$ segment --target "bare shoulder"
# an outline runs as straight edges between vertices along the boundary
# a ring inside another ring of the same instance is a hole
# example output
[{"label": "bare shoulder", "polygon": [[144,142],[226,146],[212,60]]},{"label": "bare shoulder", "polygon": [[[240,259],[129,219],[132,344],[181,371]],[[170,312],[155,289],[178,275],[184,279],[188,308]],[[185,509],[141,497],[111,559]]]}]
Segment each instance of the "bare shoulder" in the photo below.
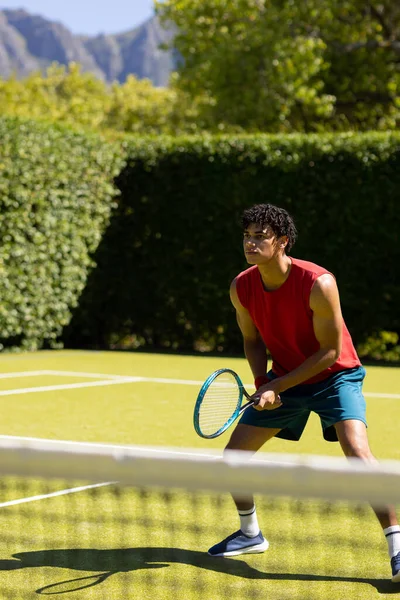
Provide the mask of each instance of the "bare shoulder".
[{"label": "bare shoulder", "polygon": [[322,295],[331,293],[333,291],[337,291],[338,289],[337,285],[336,280],[332,274],[328,273],[324,273],[317,278],[313,286],[312,291],[316,294],[320,294]]},{"label": "bare shoulder", "polygon": [[310,296],[310,308],[315,311],[316,309],[325,307],[328,305],[335,307],[339,305],[339,293],[337,283],[334,277],[330,273],[326,273],[319,276],[316,280],[312,288]]}]

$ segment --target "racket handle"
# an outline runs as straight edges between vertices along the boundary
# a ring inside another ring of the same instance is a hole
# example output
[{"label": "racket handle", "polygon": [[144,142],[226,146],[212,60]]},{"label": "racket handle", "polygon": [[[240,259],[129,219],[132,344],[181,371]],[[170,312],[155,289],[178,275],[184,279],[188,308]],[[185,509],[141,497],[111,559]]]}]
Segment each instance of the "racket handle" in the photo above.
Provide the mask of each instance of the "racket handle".
[{"label": "racket handle", "polygon": [[257,403],[257,401],[255,400],[251,400],[241,407],[238,414],[240,415],[248,408],[253,405]]},{"label": "racket handle", "polygon": [[[241,407],[239,411],[238,415],[241,415],[245,410],[251,406],[256,405],[258,404],[259,398],[251,400]],[[277,397],[280,401],[280,395],[279,395]]]}]

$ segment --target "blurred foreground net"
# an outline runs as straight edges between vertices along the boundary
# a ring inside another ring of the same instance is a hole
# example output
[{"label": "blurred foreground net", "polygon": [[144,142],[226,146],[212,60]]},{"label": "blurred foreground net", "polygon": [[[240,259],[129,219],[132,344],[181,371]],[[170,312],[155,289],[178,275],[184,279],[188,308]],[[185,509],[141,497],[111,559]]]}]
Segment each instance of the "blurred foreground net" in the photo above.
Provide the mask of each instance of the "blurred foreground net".
[{"label": "blurred foreground net", "polygon": [[[264,454],[250,461],[244,455],[234,454],[224,459],[191,451],[26,441],[3,438],[0,445],[1,492],[0,507],[1,548],[0,565],[0,599],[22,599],[48,595],[76,598],[133,599],[245,599],[373,598],[378,591],[381,598],[400,591],[400,586],[391,583],[386,543],[369,504],[400,503],[400,464],[386,462],[375,468],[339,459]],[[208,548],[240,527],[228,489],[238,493],[255,492],[259,522],[271,548],[262,555],[244,555],[233,558],[214,558],[207,555]]]}]

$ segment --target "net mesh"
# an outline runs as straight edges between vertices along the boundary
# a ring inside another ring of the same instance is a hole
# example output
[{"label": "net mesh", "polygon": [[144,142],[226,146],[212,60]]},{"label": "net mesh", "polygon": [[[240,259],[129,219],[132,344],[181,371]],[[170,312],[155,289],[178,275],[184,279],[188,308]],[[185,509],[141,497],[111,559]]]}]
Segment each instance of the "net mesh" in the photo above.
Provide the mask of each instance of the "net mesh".
[{"label": "net mesh", "polygon": [[[388,499],[400,501],[400,468],[396,463],[371,469],[335,461],[275,456],[264,457],[252,465],[242,457],[226,461],[194,452],[107,448],[71,447],[31,448],[26,444],[22,447],[0,449],[0,468],[2,472],[0,524],[2,544],[0,598],[20,600],[45,595],[71,594],[72,598],[134,598],[171,599],[177,596],[190,599],[249,598],[299,599],[358,598],[388,597],[400,589],[390,582],[390,570],[385,540],[368,501],[383,505]],[[222,558],[209,557],[207,549],[239,527],[237,517],[229,492],[220,490],[227,485],[240,489],[237,479],[244,482],[246,492],[252,476],[256,482],[264,471],[265,478],[255,490],[259,521],[271,547],[264,554]],[[308,474],[309,493],[304,488],[297,494],[296,472]],[[353,487],[346,501],[347,476],[353,480]],[[324,475],[335,483],[327,495]],[[274,478],[276,494],[265,493]],[[288,480],[292,480],[292,493],[287,493]],[[204,472],[208,474],[208,483],[204,483]],[[76,480],[70,473],[77,470]],[[377,487],[383,495],[380,501]]]}]

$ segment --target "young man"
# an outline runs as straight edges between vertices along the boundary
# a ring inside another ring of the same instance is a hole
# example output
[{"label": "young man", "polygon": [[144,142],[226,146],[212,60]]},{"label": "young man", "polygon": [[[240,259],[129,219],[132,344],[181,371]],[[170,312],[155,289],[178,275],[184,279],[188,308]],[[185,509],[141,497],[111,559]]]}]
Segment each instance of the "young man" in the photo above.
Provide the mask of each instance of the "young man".
[{"label": "young man", "polygon": [[[375,461],[369,447],[366,430],[365,403],[362,393],[362,384],[365,374],[342,316],[338,290],[335,279],[327,270],[313,263],[291,258],[288,254],[296,240],[297,232],[292,218],[285,210],[269,204],[258,204],[245,211],[242,218],[245,256],[251,267],[238,275],[232,283],[230,293],[244,342],[244,350],[255,380],[257,405],[246,410],[234,431],[226,449],[256,452],[270,439],[276,437],[299,441],[311,411],[319,414],[325,440],[339,442],[345,455],[371,462]],[[246,553],[258,553],[268,549],[268,544],[259,529],[253,497],[234,499],[240,519],[240,530],[208,550],[212,556],[231,556]],[[392,570],[392,581],[400,582],[400,530],[394,508],[374,509],[387,540]],[[272,356],[272,368],[266,375],[267,367],[266,347]]]}]

